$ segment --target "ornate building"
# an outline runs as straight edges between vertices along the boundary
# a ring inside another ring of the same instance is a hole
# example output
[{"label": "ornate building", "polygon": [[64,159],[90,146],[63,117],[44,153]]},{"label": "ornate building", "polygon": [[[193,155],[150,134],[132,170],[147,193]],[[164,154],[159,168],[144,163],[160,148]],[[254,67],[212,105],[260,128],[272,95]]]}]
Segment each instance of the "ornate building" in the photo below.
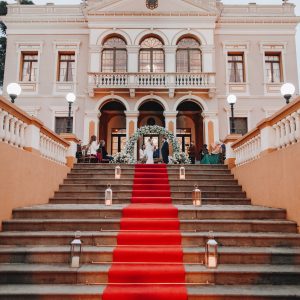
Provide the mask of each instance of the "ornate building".
[{"label": "ornate building", "polygon": [[298,88],[295,37],[295,29],[299,19],[294,12],[295,5],[286,1],[281,5],[259,5],[252,3],[245,5],[224,5],[219,0],[158,0],[158,8],[154,0],[149,10],[144,0],[89,0],[80,5],[8,5],[8,15],[4,18],[7,28],[8,43],[5,78],[5,88],[8,83],[17,81],[22,87],[22,95],[17,100],[17,105],[41,120],[56,132],[65,131],[68,108],[65,96],[68,92],[73,92],[78,96],[73,108],[73,131],[86,144],[93,133],[107,142],[108,151],[114,153],[121,149],[127,137],[144,124],[155,124],[163,126],[176,133],[183,149],[194,139],[198,150],[204,143],[209,144],[216,140],[223,139],[230,131],[230,110],[226,100],[228,94],[233,93],[239,98],[235,108],[237,131],[243,134],[252,128],[263,118],[270,115],[285,104],[279,93],[282,82],[292,82]]}]

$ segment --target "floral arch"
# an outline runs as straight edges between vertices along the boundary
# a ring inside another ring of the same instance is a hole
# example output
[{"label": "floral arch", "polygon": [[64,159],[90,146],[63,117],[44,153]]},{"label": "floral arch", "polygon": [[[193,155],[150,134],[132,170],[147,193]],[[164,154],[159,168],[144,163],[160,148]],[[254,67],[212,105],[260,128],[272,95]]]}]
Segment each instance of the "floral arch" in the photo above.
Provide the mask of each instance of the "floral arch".
[{"label": "floral arch", "polygon": [[138,129],[133,135],[126,143],[124,150],[114,155],[112,163],[119,163],[134,164],[137,162],[134,157],[134,151],[135,145],[140,137],[144,135],[158,134],[164,136],[168,139],[171,144],[173,148],[173,154],[170,158],[170,164],[190,164],[190,161],[186,153],[182,152],[178,143],[173,133],[160,126],[155,125],[153,126],[144,126]]}]

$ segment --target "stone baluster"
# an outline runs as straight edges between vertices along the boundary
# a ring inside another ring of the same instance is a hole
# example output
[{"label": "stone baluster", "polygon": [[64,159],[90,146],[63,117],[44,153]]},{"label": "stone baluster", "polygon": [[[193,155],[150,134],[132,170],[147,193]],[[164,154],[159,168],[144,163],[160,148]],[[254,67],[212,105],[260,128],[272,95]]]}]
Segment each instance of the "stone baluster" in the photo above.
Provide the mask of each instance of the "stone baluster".
[{"label": "stone baluster", "polygon": [[5,118],[5,122],[4,127],[5,132],[4,141],[7,143],[9,143],[10,139],[10,121],[13,117],[12,115],[8,114],[7,114]]},{"label": "stone baluster", "polygon": [[20,147],[21,141],[21,137],[20,132],[21,134],[21,125],[22,121],[18,120],[17,119],[16,124],[15,130],[16,136],[15,145],[18,147]]},{"label": "stone baluster", "polygon": [[280,148],[283,148],[284,146],[284,142],[285,132],[286,128],[285,130],[285,125],[282,119],[279,123],[280,123]]},{"label": "stone baluster", "polygon": [[0,141],[3,141],[5,137],[5,120],[8,113],[6,111],[0,110]]},{"label": "stone baluster", "polygon": [[21,122],[20,137],[20,147],[23,148],[25,147],[25,130],[27,126],[27,124],[23,122]]},{"label": "stone baluster", "polygon": [[298,143],[300,140],[300,110],[299,110],[291,115],[294,117],[295,121],[295,138]]},{"label": "stone baluster", "polygon": [[275,148],[278,149],[279,149],[280,145],[280,127],[279,123],[278,123],[274,125],[273,128],[275,131]]},{"label": "stone baluster", "polygon": [[288,121],[290,125],[289,142],[289,143],[294,144],[296,141],[295,135],[296,131],[296,125],[294,117],[291,115],[287,117]]},{"label": "stone baluster", "polygon": [[14,145],[16,140],[16,131],[15,133],[16,126],[16,122],[19,120],[15,117],[13,117],[12,119],[11,117],[10,124],[10,141],[9,141],[11,145]]},{"label": "stone baluster", "polygon": [[282,121],[284,122],[285,130],[284,142],[284,146],[287,147],[289,144],[289,136],[291,131],[290,124],[288,118],[286,118]]}]

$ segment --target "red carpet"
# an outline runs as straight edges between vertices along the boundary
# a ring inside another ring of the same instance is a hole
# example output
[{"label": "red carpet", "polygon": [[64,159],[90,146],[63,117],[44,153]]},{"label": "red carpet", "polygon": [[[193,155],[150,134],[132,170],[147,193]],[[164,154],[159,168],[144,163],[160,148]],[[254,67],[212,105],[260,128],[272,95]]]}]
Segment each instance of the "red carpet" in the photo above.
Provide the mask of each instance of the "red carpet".
[{"label": "red carpet", "polygon": [[117,239],[117,246],[114,251],[113,256],[113,262],[108,275],[108,284],[102,296],[103,300],[187,300],[187,292],[185,284],[185,272],[183,264],[183,253],[181,243],[180,223],[178,217],[178,210],[172,204],[168,175],[166,166],[161,164],[157,165],[146,165],[136,165],[132,196],[132,204],[123,209],[123,216],[121,220],[120,229]]}]

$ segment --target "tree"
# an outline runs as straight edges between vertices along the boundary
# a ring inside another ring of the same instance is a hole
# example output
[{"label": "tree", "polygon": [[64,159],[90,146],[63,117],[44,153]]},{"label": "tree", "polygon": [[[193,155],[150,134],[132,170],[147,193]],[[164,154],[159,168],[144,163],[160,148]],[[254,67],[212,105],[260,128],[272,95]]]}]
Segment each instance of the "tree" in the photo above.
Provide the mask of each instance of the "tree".
[{"label": "tree", "polygon": [[[0,71],[0,87],[4,86],[3,85],[4,75],[5,66],[6,48],[7,43],[6,32],[7,27],[6,26],[1,20],[0,23]],[[0,1],[0,16],[6,15],[7,13],[7,5],[8,5],[6,1]],[[34,5],[33,1],[29,0],[20,0],[18,4],[27,5]]]}]

